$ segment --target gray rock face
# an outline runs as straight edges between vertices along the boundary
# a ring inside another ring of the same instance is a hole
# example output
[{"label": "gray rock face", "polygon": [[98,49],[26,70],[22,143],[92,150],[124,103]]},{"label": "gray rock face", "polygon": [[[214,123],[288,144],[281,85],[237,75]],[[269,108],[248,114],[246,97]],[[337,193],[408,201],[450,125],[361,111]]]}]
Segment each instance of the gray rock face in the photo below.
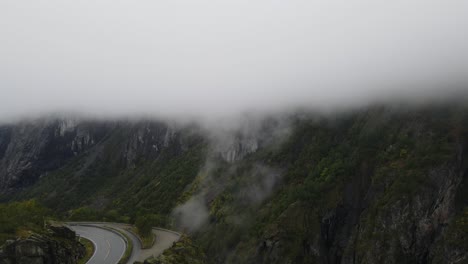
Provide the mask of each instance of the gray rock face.
[{"label": "gray rock face", "polygon": [[82,153],[93,146],[104,137],[109,128],[110,124],[78,123],[74,121],[66,120],[36,120],[38,121],[28,122],[0,127],[0,192],[7,192],[13,189],[17,189],[31,185],[36,182],[39,177],[48,171],[58,168],[64,164],[71,158]]},{"label": "gray rock face", "polygon": [[[62,167],[75,157],[87,152],[90,160],[99,156],[101,143],[111,139],[114,150],[120,157],[120,166],[127,168],[135,168],[140,162],[157,159],[161,153],[163,149],[177,152],[182,152],[188,148],[190,138],[197,137],[203,138],[201,129],[197,127],[185,126],[178,126],[164,122],[152,121],[124,122],[85,121],[69,118],[71,119],[42,119],[0,126],[0,194],[13,193],[36,183],[38,179],[57,169]],[[214,133],[214,136],[205,136],[204,139],[211,142],[213,153],[222,159],[230,163],[240,160],[264,146],[276,141],[286,133],[284,124],[278,124],[270,121],[268,122],[250,124],[246,129],[227,131],[221,133],[210,131],[206,133]]]},{"label": "gray rock face", "polygon": [[191,136],[198,133],[186,127],[178,127],[167,123],[152,121],[126,122],[127,121],[112,122],[98,121],[94,122],[70,119],[64,119],[54,120],[44,119],[10,125],[0,126],[0,194],[9,194],[33,185],[42,177],[55,170],[61,168],[76,157],[83,155],[87,156],[83,168],[76,173],[83,173],[91,165],[102,159],[103,152],[109,153],[109,146],[113,147],[111,153],[118,162],[115,167],[136,168],[140,162],[157,159],[164,150],[176,153],[187,149]]},{"label": "gray rock face", "polygon": [[77,241],[75,232],[65,227],[55,227],[51,229],[51,235],[33,235],[26,239],[19,239],[15,241],[9,241],[5,244],[0,252],[0,264],[74,264],[85,255],[85,249],[83,245]]},{"label": "gray rock face", "polygon": [[176,145],[183,146],[181,142],[176,129],[166,124],[155,122],[141,122],[136,124],[131,125],[131,131],[126,140],[126,145],[123,151],[123,158],[127,167],[135,167],[135,166],[139,159],[155,159],[159,154],[163,148],[168,148],[172,143],[176,143]]},{"label": "gray rock face", "polygon": [[[338,207],[324,213],[319,223],[318,232],[314,232],[304,240],[303,249],[306,259],[313,260],[317,263],[339,263],[343,264],[366,263],[386,263],[390,264],[405,263],[465,263],[468,259],[468,253],[464,245],[452,245],[448,241],[449,224],[455,213],[454,200],[467,169],[460,164],[449,165],[432,170],[429,174],[431,185],[408,200],[399,200],[382,208],[373,223],[369,223],[367,210],[374,202],[374,194],[379,191],[367,181],[365,177],[348,184],[349,192],[357,195],[353,197],[344,194],[344,203]],[[278,233],[284,230],[280,229],[266,233],[258,246],[256,256],[256,263],[278,263],[278,257],[281,253],[281,244],[286,236]],[[289,219],[293,213],[287,212],[289,216],[285,223],[293,221],[297,225],[304,225],[299,221]]]},{"label": "gray rock face", "polygon": [[245,139],[235,139],[229,142],[222,146],[222,149],[220,149],[220,154],[222,158],[226,161],[231,163],[242,159],[248,154],[256,152],[258,148],[258,143],[257,139],[253,138],[247,138]]},{"label": "gray rock face", "polygon": [[282,140],[286,139],[290,132],[289,123],[281,119],[273,120],[274,119],[254,120],[246,120],[240,124],[242,124],[241,128],[237,128],[230,130],[226,130],[221,133],[214,134],[211,139],[212,149],[214,153],[219,155],[225,162],[232,163],[243,159],[248,155],[254,153],[258,150],[266,146],[276,144],[278,145]]}]

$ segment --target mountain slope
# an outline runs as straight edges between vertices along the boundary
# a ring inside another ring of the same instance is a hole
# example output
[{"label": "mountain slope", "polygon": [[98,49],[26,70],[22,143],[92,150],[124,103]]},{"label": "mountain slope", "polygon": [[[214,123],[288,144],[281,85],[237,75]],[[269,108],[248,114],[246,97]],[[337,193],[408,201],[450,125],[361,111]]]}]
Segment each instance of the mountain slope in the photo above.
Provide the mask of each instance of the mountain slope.
[{"label": "mountain slope", "polygon": [[[376,106],[329,116],[299,113],[279,118],[268,118],[242,123],[238,129],[217,131],[190,125],[183,126],[154,121],[126,122],[76,122],[62,137],[60,122],[11,125],[0,129],[0,163],[3,169],[1,188],[4,200],[37,199],[63,217],[87,220],[133,221],[141,215],[148,215],[153,224],[184,230],[205,253],[210,263],[461,263],[468,260],[468,157],[468,110],[463,104],[411,107]],[[27,146],[33,146],[37,154],[31,155]]]}]

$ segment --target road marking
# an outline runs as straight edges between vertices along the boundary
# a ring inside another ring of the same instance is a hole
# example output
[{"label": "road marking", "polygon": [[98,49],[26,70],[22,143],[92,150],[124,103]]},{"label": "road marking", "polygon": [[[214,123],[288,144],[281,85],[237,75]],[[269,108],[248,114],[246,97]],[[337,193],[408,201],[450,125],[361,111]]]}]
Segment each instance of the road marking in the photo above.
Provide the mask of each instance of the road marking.
[{"label": "road marking", "polygon": [[109,249],[104,259],[105,261],[109,255],[111,250],[111,246],[108,240],[106,240],[107,243],[109,247]]}]

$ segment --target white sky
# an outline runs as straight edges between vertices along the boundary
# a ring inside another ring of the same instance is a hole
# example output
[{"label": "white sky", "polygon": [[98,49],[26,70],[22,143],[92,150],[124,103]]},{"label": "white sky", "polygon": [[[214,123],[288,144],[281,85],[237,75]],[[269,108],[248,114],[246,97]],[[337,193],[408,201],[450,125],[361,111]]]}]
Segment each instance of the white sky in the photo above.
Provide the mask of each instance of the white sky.
[{"label": "white sky", "polygon": [[294,107],[329,107],[363,103],[391,96],[412,97],[437,96],[453,86],[468,84],[468,0],[269,0],[161,0],[157,1],[135,0],[1,0],[0,8],[0,121],[54,112],[79,112],[91,115],[118,116],[131,115],[180,116],[222,116],[249,110],[274,111]]}]

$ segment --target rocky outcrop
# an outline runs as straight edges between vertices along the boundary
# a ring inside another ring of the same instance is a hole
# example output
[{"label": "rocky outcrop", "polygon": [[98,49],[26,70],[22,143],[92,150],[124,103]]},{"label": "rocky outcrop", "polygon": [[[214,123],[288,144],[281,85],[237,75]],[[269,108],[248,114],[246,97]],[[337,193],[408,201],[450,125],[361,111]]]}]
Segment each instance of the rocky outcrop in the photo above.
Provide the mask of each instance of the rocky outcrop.
[{"label": "rocky outcrop", "polygon": [[204,264],[208,263],[205,255],[202,250],[193,243],[187,236],[183,235],[177,242],[174,242],[172,247],[164,251],[162,254],[155,258],[150,258],[144,261],[144,264]]},{"label": "rocky outcrop", "polygon": [[0,126],[0,193],[12,193],[35,184],[38,179],[57,169],[61,168],[75,158],[87,152],[84,169],[100,158],[103,151],[110,151],[120,163],[115,165],[122,168],[134,168],[141,162],[157,159],[164,149],[176,153],[184,151],[188,148],[187,138],[195,134],[188,128],[182,128],[162,122],[150,121],[129,122],[125,121],[114,122],[96,121],[87,121],[71,119],[59,119],[55,120],[43,119],[8,125]]},{"label": "rocky outcrop", "polygon": [[257,139],[253,138],[247,138],[245,139],[241,139],[233,140],[224,146],[220,153],[221,157],[226,161],[231,163],[242,159],[248,154],[256,152],[258,148],[258,143]]},{"label": "rocky outcrop", "polygon": [[25,239],[19,239],[14,241],[10,240],[3,246],[0,252],[0,264],[76,264],[80,258],[84,257],[85,253],[85,247],[77,241],[75,232],[74,232],[66,227],[51,227],[50,234],[44,235],[34,234]]},{"label": "rocky outcrop", "polygon": [[12,191],[32,185],[43,175],[49,171],[56,169],[62,166],[70,159],[82,153],[93,146],[106,135],[111,125],[106,123],[80,122],[69,120],[35,120],[37,121],[25,122],[13,125],[5,125],[0,128],[0,193]]},{"label": "rocky outcrop", "polygon": [[219,131],[209,131],[214,134],[211,137],[212,152],[228,163],[233,163],[241,160],[248,155],[256,152],[261,149],[275,144],[276,145],[282,142],[282,140],[286,139],[290,132],[289,123],[281,118],[273,119],[268,118],[263,120],[245,120],[241,121],[241,126],[231,130],[227,130],[220,133]]},{"label": "rocky outcrop", "polygon": [[175,143],[178,147],[183,148],[184,144],[180,140],[180,138],[176,129],[166,124],[159,122],[140,122],[132,125],[131,132],[125,140],[125,148],[122,152],[124,162],[126,167],[135,167],[138,162],[142,159],[146,160],[151,159],[156,159],[163,149],[167,148]]}]

